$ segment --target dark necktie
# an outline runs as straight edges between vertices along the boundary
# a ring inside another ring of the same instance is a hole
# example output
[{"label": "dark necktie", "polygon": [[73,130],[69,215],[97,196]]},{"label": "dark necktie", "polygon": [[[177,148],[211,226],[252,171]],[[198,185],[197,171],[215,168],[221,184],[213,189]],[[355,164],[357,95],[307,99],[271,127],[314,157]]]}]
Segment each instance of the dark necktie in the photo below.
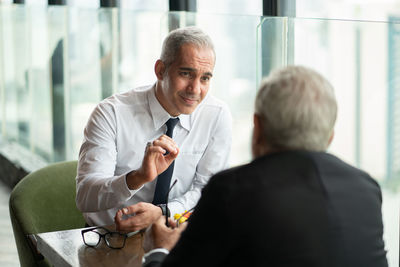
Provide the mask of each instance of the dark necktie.
[{"label": "dark necktie", "polygon": [[[152,204],[153,203],[154,205],[161,204],[166,204],[167,202],[168,193],[173,172],[174,166],[174,160],[171,164],[163,173],[159,174],[157,179],[154,196]],[[179,120],[179,118],[171,118],[166,122],[167,130],[166,135],[172,138],[172,136],[174,128]]]}]

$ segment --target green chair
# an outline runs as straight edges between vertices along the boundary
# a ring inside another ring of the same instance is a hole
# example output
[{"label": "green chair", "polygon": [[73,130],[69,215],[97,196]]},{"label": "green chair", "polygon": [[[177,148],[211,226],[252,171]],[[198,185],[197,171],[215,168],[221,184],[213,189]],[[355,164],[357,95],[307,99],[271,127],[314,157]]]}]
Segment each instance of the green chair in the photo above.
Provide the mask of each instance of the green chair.
[{"label": "green chair", "polygon": [[52,164],[46,167],[31,173],[22,179],[15,187],[11,193],[9,205],[10,215],[19,256],[20,263],[22,267],[45,266],[51,266],[36,250],[28,235],[32,234],[62,230],[80,228],[85,227],[85,222],[81,212],[77,208],[75,203],[76,189],[75,179],[76,175],[77,165],[75,161]]}]

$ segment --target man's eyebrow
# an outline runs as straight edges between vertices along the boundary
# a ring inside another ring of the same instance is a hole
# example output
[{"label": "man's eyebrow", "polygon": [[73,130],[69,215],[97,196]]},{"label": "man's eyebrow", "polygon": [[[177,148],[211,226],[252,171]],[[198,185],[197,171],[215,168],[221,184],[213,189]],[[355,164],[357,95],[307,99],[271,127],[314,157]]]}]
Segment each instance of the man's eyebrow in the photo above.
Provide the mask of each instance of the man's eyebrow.
[{"label": "man's eyebrow", "polygon": [[[179,70],[184,71],[197,72],[197,69],[192,68],[188,67],[180,67]],[[210,72],[205,72],[203,75],[212,77],[214,75]]]},{"label": "man's eyebrow", "polygon": [[197,70],[193,68],[185,67],[180,67],[179,69],[183,71],[187,71],[196,72]]}]

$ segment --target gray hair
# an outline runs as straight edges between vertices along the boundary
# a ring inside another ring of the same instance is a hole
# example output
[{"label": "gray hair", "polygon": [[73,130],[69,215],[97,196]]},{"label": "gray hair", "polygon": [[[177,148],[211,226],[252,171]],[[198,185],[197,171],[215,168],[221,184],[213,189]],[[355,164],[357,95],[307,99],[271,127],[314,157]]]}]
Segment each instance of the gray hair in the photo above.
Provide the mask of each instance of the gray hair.
[{"label": "gray hair", "polygon": [[266,142],[269,146],[279,149],[301,149],[315,151],[323,151],[327,149],[336,119],[337,113],[337,105],[332,85],[325,78],[315,71],[305,67],[299,66],[289,66],[282,69],[272,72],[267,78],[263,80],[256,98],[255,107],[255,113],[260,116]]},{"label": "gray hair", "polygon": [[213,43],[210,37],[197,27],[192,26],[190,27],[181,28],[171,31],[165,39],[163,43],[160,59],[163,61],[167,68],[169,67],[176,58],[178,53],[181,46],[188,43],[192,44],[200,48],[208,48],[212,50],[215,58],[215,52]]}]

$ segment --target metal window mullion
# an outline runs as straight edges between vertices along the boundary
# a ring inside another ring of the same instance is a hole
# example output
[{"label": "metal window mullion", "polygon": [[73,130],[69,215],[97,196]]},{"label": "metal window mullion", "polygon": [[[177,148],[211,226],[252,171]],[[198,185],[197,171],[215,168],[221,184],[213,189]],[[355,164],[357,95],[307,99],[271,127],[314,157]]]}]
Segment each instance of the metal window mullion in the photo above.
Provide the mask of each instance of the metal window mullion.
[{"label": "metal window mullion", "polygon": [[282,16],[291,17],[295,17],[296,15],[296,0],[263,0],[263,16],[277,16],[284,17]]},{"label": "metal window mullion", "polygon": [[196,12],[197,10],[197,0],[169,0],[169,10],[172,11],[181,11]]},{"label": "metal window mullion", "polygon": [[171,14],[170,13],[168,25],[169,23],[169,31],[171,31],[177,28],[185,26],[195,25],[196,23],[196,17],[191,14],[187,14],[187,12],[196,12],[197,10],[197,0],[169,0],[169,10],[170,12],[174,12],[178,11],[180,13],[176,16],[175,14]]},{"label": "metal window mullion", "polygon": [[278,0],[263,0],[263,16],[278,16]]},{"label": "metal window mullion", "polygon": [[[278,17],[270,22],[275,23],[276,27],[273,31],[273,34],[267,34],[265,24],[267,23],[264,17],[261,19],[261,31],[260,29],[261,36],[260,41],[261,43],[260,47],[261,51],[261,77],[266,76],[269,74],[273,67],[276,67],[276,64],[283,66],[294,63],[294,25],[292,17],[295,16],[295,9],[296,1],[292,0],[290,2],[287,0],[263,0],[263,17],[264,16]],[[275,42],[281,39],[281,44],[285,47],[278,47]],[[281,31],[281,35],[279,35],[279,31]],[[273,36],[279,37],[275,39]],[[281,26],[279,22],[281,19]],[[277,58],[278,55],[281,58]],[[266,58],[267,60],[262,60]]]},{"label": "metal window mullion", "polygon": [[120,0],[100,0],[100,7],[109,8],[116,7],[120,7]]},{"label": "metal window mullion", "polygon": [[48,5],[66,5],[66,0],[48,0]]}]

